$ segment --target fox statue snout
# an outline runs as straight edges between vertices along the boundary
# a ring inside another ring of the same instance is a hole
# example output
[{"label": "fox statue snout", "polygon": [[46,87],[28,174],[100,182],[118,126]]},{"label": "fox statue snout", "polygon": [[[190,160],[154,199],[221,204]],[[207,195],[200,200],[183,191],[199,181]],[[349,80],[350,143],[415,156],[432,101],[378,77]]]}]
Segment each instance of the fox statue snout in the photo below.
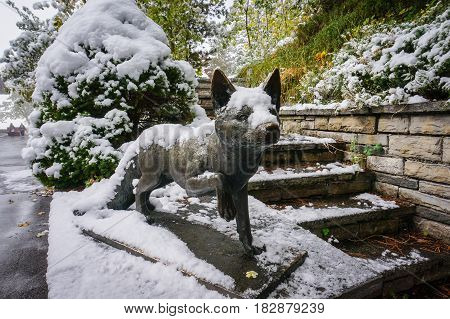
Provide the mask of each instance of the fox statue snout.
[{"label": "fox statue snout", "polygon": [[[251,256],[261,253],[263,249],[253,246],[249,214],[247,185],[250,178],[257,172],[264,150],[271,145],[277,143],[280,137],[280,127],[278,113],[280,107],[281,89],[280,74],[277,68],[260,87],[246,88],[235,87],[221,70],[215,70],[211,81],[211,94],[216,117],[214,127],[208,135],[197,138],[194,128],[188,126],[182,128],[183,132],[191,131],[192,138],[184,139],[169,146],[163,146],[158,142],[167,137],[158,135],[162,131],[169,136],[178,136],[180,129],[179,125],[154,126],[143,132],[139,139],[151,136],[155,139],[152,143],[140,143],[139,153],[128,167],[121,185],[116,190],[116,197],[107,205],[111,209],[126,209],[135,201],[137,210],[145,215],[150,222],[153,208],[149,200],[150,193],[154,190],[174,181],[186,190],[189,195],[197,196],[216,190],[219,215],[228,221],[236,218],[237,232],[247,255]],[[134,179],[139,179],[134,196],[132,183]],[[207,178],[203,177],[205,172],[209,173]]]}]

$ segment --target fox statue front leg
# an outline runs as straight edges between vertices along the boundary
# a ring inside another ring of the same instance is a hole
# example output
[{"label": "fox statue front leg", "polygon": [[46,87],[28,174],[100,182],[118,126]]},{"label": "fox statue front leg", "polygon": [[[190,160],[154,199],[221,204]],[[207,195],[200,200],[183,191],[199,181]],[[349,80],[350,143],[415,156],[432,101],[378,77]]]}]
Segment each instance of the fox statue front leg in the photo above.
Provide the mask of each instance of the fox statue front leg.
[{"label": "fox statue front leg", "polygon": [[259,255],[266,250],[265,245],[261,248],[259,247],[253,246],[252,242],[253,242],[249,217],[248,202],[248,190],[246,184],[242,189],[232,194],[233,201],[237,211],[236,219],[237,227],[237,231],[239,235],[239,238],[243,245],[246,253],[249,256]]}]

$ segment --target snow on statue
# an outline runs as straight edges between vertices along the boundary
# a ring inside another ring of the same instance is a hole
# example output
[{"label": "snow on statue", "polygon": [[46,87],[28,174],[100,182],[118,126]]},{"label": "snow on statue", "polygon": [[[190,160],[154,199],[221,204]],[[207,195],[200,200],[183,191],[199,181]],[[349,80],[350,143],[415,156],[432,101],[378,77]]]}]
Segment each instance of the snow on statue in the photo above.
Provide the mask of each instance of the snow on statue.
[{"label": "snow on statue", "polygon": [[43,54],[36,70],[36,88],[33,95],[36,107],[30,116],[30,140],[22,155],[32,165],[34,174],[45,184],[61,188],[76,187],[111,175],[123,154],[123,144],[136,138],[143,128],[162,122],[185,123],[193,119],[193,106],[196,101],[195,88],[197,84],[194,71],[188,63],[171,59],[166,35],[160,27],[140,11],[133,0],[90,0],[67,20],[61,28],[55,41]]}]

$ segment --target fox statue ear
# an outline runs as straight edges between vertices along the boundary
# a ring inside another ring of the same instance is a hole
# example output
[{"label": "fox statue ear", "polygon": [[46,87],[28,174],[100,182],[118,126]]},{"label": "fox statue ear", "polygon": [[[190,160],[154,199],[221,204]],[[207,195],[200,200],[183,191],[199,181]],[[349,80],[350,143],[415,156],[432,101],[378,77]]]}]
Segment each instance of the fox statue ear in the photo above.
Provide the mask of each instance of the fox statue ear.
[{"label": "fox statue ear", "polygon": [[220,69],[216,69],[213,74],[212,78],[211,87],[211,94],[214,110],[217,111],[221,108],[227,105],[229,101],[231,96],[236,90],[234,86],[226,76]]},{"label": "fox statue ear", "polygon": [[273,103],[276,107],[277,112],[279,112],[280,107],[281,103],[281,81],[279,69],[276,69],[268,76],[263,85],[263,90],[270,96],[272,100],[272,105]]}]

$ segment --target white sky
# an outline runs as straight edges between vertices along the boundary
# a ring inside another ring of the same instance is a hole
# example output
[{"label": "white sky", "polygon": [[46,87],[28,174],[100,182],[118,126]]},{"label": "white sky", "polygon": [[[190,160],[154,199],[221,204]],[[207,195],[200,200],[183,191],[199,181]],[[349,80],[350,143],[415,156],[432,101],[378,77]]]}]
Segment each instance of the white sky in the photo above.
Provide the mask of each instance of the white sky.
[{"label": "white sky", "polygon": [[[1,24],[0,33],[0,55],[3,55],[4,50],[9,47],[9,41],[16,38],[20,34],[20,30],[16,27],[16,23],[19,17],[16,12],[8,8],[6,4],[6,0],[0,0],[0,26]],[[32,10],[32,4],[38,1],[36,0],[13,0],[17,7],[27,6]],[[34,11],[40,17],[49,17],[56,12],[52,9]]]}]

